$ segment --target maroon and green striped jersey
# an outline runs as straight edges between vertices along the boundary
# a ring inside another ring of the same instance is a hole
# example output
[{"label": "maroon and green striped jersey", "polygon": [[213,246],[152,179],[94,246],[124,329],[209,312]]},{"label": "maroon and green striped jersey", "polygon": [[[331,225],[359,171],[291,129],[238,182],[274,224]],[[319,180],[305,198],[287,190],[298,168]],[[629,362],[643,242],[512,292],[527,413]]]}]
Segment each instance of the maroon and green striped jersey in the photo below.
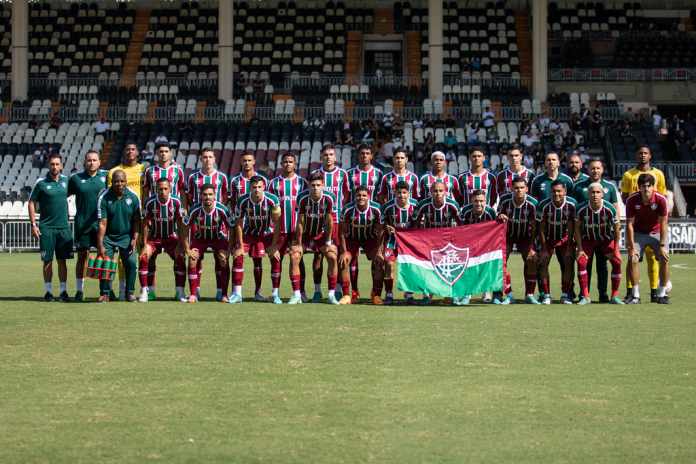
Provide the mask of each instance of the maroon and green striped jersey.
[{"label": "maroon and green striped jersey", "polygon": [[323,166],[314,172],[321,172],[324,176],[324,188],[327,193],[331,193],[335,199],[333,215],[334,224],[338,224],[343,209],[350,200],[351,194],[348,178],[348,173],[344,170],[336,167],[331,171],[325,171]]},{"label": "maroon and green striped jersey", "polygon": [[500,198],[498,209],[498,215],[504,214],[508,217],[507,226],[507,237],[513,240],[527,239],[533,241],[534,237],[532,236],[533,226],[536,220],[536,212],[537,200],[527,194],[520,205],[516,204],[512,194],[507,194]]},{"label": "maroon and green striped jersey", "polygon": [[614,240],[614,230],[615,224],[619,222],[619,218],[613,205],[603,200],[603,204],[597,211],[593,210],[589,203],[584,203],[577,213],[577,219],[581,225],[581,236],[583,240],[608,241]]},{"label": "maroon and green striped jersey", "polygon": [[344,228],[343,232],[346,237],[360,243],[373,239],[377,236],[377,228],[381,223],[381,212],[379,204],[375,202],[369,202],[366,208],[362,211],[356,204],[352,203],[344,210],[342,217],[342,223]]},{"label": "maroon and green striped jersey", "polygon": [[304,222],[303,235],[310,237],[316,237],[325,232],[325,217],[327,213],[333,214],[335,201],[333,195],[323,191],[321,198],[316,201],[311,197],[310,192],[307,190],[300,194],[297,200],[297,213],[298,217],[304,217]]},{"label": "maroon and green striped jersey", "polygon": [[366,171],[363,170],[358,166],[349,169],[348,173],[349,187],[352,195],[354,195],[356,187],[363,186],[368,189],[370,200],[376,201],[379,186],[383,177],[383,173],[379,168],[372,166]]},{"label": "maroon and green striped jersey", "polygon": [[[415,213],[419,202],[411,197],[405,208],[400,207],[395,200],[389,201],[383,206],[382,213],[382,224],[391,226],[398,230],[406,230],[415,227]],[[396,249],[396,239],[395,234],[387,234],[385,243],[387,248]]]},{"label": "maroon and green striped jersey", "polygon": [[282,176],[278,176],[271,181],[268,188],[268,192],[276,195],[280,203],[281,213],[280,232],[284,234],[290,234],[294,232],[297,224],[297,201],[300,194],[308,188],[307,180],[295,174],[292,178],[287,178]]},{"label": "maroon and green striped jersey", "polygon": [[459,215],[459,205],[453,198],[447,197],[443,205],[438,207],[434,204],[433,199],[430,197],[423,200],[418,204],[415,215],[415,223],[421,227],[426,228],[453,227],[460,224]]},{"label": "maroon and green striped jersey", "polygon": [[523,166],[521,172],[515,172],[508,168],[499,173],[497,177],[497,192],[499,197],[501,197],[505,194],[513,192],[512,185],[513,178],[520,177],[526,180],[529,187],[534,179],[535,174],[529,169]]},{"label": "maroon and green striped jersey", "polygon": [[203,205],[198,205],[193,208],[188,216],[184,218],[184,222],[189,228],[189,237],[198,240],[228,240],[230,230],[233,225],[233,221],[228,209],[221,203],[216,203],[210,212],[206,211]]},{"label": "maroon and green striped jersey", "polygon": [[246,177],[241,173],[235,176],[230,179],[229,190],[230,204],[232,208],[236,208],[236,203],[245,195],[249,194],[250,180],[252,176],[261,176],[264,180],[264,191],[267,187],[269,182],[267,178],[261,174],[254,172],[251,177]]},{"label": "maroon and green striped jersey", "polygon": [[156,195],[156,185],[158,180],[165,178],[169,180],[171,188],[171,195],[176,197],[182,199],[186,191],[186,180],[184,176],[184,172],[182,168],[179,164],[172,162],[168,167],[162,167],[156,164],[151,166],[146,170],[144,183],[151,197]]},{"label": "maroon and green striped jersey", "polygon": [[384,176],[381,181],[380,184],[378,196],[385,198],[385,204],[395,198],[397,192],[395,192],[397,183],[402,182],[406,182],[409,186],[410,194],[411,198],[417,200],[421,198],[421,192],[419,179],[413,172],[408,171],[403,175],[396,174],[393,170]]},{"label": "maroon and green striped jersey", "polygon": [[430,190],[433,184],[440,180],[445,184],[448,196],[452,197],[453,199],[458,200],[461,196],[459,183],[457,178],[449,174],[445,174],[441,177],[434,176],[431,172],[429,172],[420,177],[420,186],[421,198],[425,199],[431,196]]},{"label": "maroon and green striped jersey", "polygon": [[497,181],[496,176],[486,169],[484,172],[478,175],[474,174],[470,171],[463,173],[459,178],[459,186],[463,205],[471,204],[471,195],[474,191],[479,189],[486,192],[486,201],[487,205],[492,206],[497,202],[498,195],[497,192]]},{"label": "maroon and green striped jersey", "polygon": [[461,223],[465,225],[474,224],[490,221],[496,219],[497,215],[495,210],[489,206],[484,206],[483,211],[478,215],[474,210],[473,204],[468,204],[461,210],[460,217]]},{"label": "maroon and green striped jersey", "polygon": [[537,210],[537,219],[540,225],[544,225],[543,230],[544,237],[548,241],[556,242],[564,239],[568,237],[570,228],[574,227],[577,205],[575,200],[567,196],[561,206],[557,206],[550,198],[539,203]]},{"label": "maroon and green striped jersey", "polygon": [[149,239],[162,239],[177,238],[177,226],[179,219],[183,219],[184,215],[181,201],[177,198],[172,196],[164,203],[160,202],[159,198],[156,196],[149,199],[146,203],[144,210],[144,219],[149,229]]},{"label": "maroon and green striped jersey", "polygon": [[228,199],[228,179],[226,175],[216,169],[211,174],[206,174],[199,170],[198,170],[189,175],[187,186],[187,193],[190,205],[194,205],[201,202],[201,189],[203,185],[210,184],[215,187],[215,201],[223,203],[227,203]]},{"label": "maroon and green striped jersey", "polygon": [[252,200],[251,195],[244,195],[237,203],[237,207],[235,216],[237,220],[243,218],[243,231],[245,235],[260,236],[265,236],[273,233],[273,225],[272,212],[274,208],[279,207],[279,202],[277,197],[273,194],[268,192],[264,192],[263,197],[260,201],[256,202]]}]

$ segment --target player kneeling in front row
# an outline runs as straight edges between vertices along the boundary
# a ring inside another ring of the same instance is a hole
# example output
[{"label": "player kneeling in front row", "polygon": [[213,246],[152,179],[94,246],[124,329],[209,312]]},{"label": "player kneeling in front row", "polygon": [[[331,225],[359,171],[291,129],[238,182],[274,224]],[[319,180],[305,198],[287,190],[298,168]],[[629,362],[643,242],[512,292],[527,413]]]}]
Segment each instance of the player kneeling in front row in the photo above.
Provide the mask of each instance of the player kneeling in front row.
[{"label": "player kneeling in front row", "polygon": [[549,265],[553,255],[555,254],[561,266],[562,291],[560,300],[561,304],[573,304],[570,295],[572,289],[574,258],[574,236],[576,209],[576,202],[572,197],[568,197],[565,184],[557,179],[551,183],[551,197],[541,202],[537,210],[539,229],[540,252],[538,258],[542,297],[542,304],[551,304],[551,298],[549,276]]},{"label": "player kneeling in front row", "polygon": [[337,264],[338,258],[336,240],[338,236],[338,225],[334,225],[332,214],[334,206],[334,196],[324,191],[324,175],[320,172],[314,172],[309,179],[309,190],[301,193],[297,200],[297,224],[293,241],[290,246],[291,266],[291,280],[293,295],[287,304],[298,304],[302,302],[300,265],[303,253],[311,253],[322,255],[326,258],[328,265],[327,275],[329,292],[327,301],[331,304],[338,304],[335,294],[338,275]]},{"label": "player kneeling in front row", "polygon": [[206,251],[211,248],[214,253],[216,281],[216,301],[227,302],[227,293],[229,277],[229,237],[232,224],[232,219],[227,208],[221,203],[216,201],[216,190],[212,184],[204,184],[200,191],[202,203],[195,206],[185,220],[188,231],[184,235],[183,246],[185,255],[189,257],[188,269],[190,289],[189,303],[195,303],[198,299],[202,262]]},{"label": "player kneeling in front row", "polygon": [[372,261],[372,272],[373,286],[371,294],[372,304],[379,305],[383,303],[381,296],[383,280],[383,269],[384,261],[381,248],[382,238],[381,211],[377,203],[370,201],[369,190],[364,186],[358,186],[354,192],[354,202],[344,210],[340,233],[341,247],[341,266],[343,290],[343,296],[339,302],[341,304],[355,304],[358,292],[357,288],[352,289],[354,295],[349,295],[350,266],[357,266],[360,247],[364,250],[368,260]]},{"label": "player kneeling in front row", "polygon": [[593,183],[588,186],[589,201],[578,210],[575,226],[575,236],[577,247],[578,277],[581,289],[581,298],[578,304],[585,305],[590,303],[589,287],[587,266],[594,253],[601,253],[605,255],[611,264],[611,284],[612,290],[610,304],[625,304],[618,296],[619,287],[621,279],[621,258],[618,246],[620,237],[620,224],[618,215],[612,204],[603,200],[604,191],[601,183]]},{"label": "player kneeling in front row", "polygon": [[625,302],[629,304],[636,304],[640,303],[639,283],[640,279],[640,265],[646,248],[651,248],[659,263],[659,278],[660,282],[656,302],[660,304],[669,304],[669,298],[667,294],[669,284],[669,270],[668,266],[669,258],[668,250],[669,242],[667,198],[656,191],[655,186],[655,178],[648,173],[639,175],[638,182],[639,192],[633,194],[626,200],[626,239],[630,266],[631,280],[633,284],[631,297]]},{"label": "player kneeling in front row", "polygon": [[184,291],[186,276],[185,262],[181,236],[186,232],[183,219],[184,215],[181,202],[178,198],[171,196],[171,184],[167,178],[161,178],[156,181],[156,195],[146,202],[144,214],[142,236],[144,245],[140,257],[139,273],[141,289],[139,301],[145,303],[149,299],[148,276],[153,263],[161,252],[165,251],[174,261],[176,300],[185,302]]},{"label": "player kneeling in front row", "polygon": [[[385,304],[389,305],[393,303],[393,289],[397,255],[396,244],[396,230],[407,230],[413,228],[415,224],[415,214],[418,203],[415,199],[411,197],[411,189],[414,188],[404,181],[398,181],[394,189],[395,197],[383,206],[382,223],[385,229],[383,236],[383,254],[385,265],[384,281],[386,292]],[[408,304],[413,303],[413,297],[411,293],[406,293],[406,300]]]}]

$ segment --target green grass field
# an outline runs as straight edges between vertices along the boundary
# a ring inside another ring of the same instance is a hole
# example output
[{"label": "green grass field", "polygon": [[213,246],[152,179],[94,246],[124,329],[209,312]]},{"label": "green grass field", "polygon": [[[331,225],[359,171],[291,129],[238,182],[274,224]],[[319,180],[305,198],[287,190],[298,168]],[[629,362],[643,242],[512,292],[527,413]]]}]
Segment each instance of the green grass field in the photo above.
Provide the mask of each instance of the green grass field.
[{"label": "green grass field", "polygon": [[[307,305],[295,306],[247,303],[235,306],[206,302],[191,306],[161,299],[172,293],[170,261],[160,257],[159,301],[147,304],[44,304],[38,254],[1,254],[0,259],[0,463],[189,462],[397,463],[528,462],[696,462],[696,284],[696,256],[673,256],[673,305],[628,306],[548,306],[394,307]],[[206,263],[203,291],[210,296],[214,277],[210,261]],[[511,258],[514,286],[520,296],[520,258]],[[369,294],[368,267],[361,274],[363,295]],[[96,283],[90,280],[86,293],[96,297]],[[290,296],[284,274],[284,297]],[[645,278],[643,300],[649,300]],[[553,288],[560,286],[554,273]]]}]

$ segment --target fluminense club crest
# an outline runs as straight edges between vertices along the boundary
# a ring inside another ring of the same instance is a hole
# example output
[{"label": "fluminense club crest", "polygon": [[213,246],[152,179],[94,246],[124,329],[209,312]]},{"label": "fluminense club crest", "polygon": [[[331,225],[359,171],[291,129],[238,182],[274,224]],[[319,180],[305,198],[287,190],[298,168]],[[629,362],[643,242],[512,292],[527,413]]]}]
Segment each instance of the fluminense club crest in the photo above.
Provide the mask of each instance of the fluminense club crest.
[{"label": "fluminense club crest", "polygon": [[444,247],[437,250],[431,250],[431,261],[437,274],[443,281],[449,285],[454,285],[462,276],[467,267],[469,255],[469,248],[459,248],[449,243]]}]

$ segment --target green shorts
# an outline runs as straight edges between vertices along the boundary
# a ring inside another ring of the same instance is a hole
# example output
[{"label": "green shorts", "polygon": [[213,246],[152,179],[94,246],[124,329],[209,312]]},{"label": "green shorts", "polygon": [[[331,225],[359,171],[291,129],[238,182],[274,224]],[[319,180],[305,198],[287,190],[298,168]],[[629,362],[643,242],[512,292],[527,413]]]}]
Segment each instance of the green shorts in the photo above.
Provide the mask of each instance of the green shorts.
[{"label": "green shorts", "polygon": [[97,231],[95,228],[80,234],[79,235],[76,231],[74,239],[75,247],[78,251],[90,250],[88,249],[97,247]]},{"label": "green shorts", "polygon": [[42,262],[48,262],[52,261],[55,253],[56,260],[73,259],[73,239],[72,234],[69,228],[62,228],[58,229],[50,228],[44,228],[40,226],[40,238],[39,242]]}]

